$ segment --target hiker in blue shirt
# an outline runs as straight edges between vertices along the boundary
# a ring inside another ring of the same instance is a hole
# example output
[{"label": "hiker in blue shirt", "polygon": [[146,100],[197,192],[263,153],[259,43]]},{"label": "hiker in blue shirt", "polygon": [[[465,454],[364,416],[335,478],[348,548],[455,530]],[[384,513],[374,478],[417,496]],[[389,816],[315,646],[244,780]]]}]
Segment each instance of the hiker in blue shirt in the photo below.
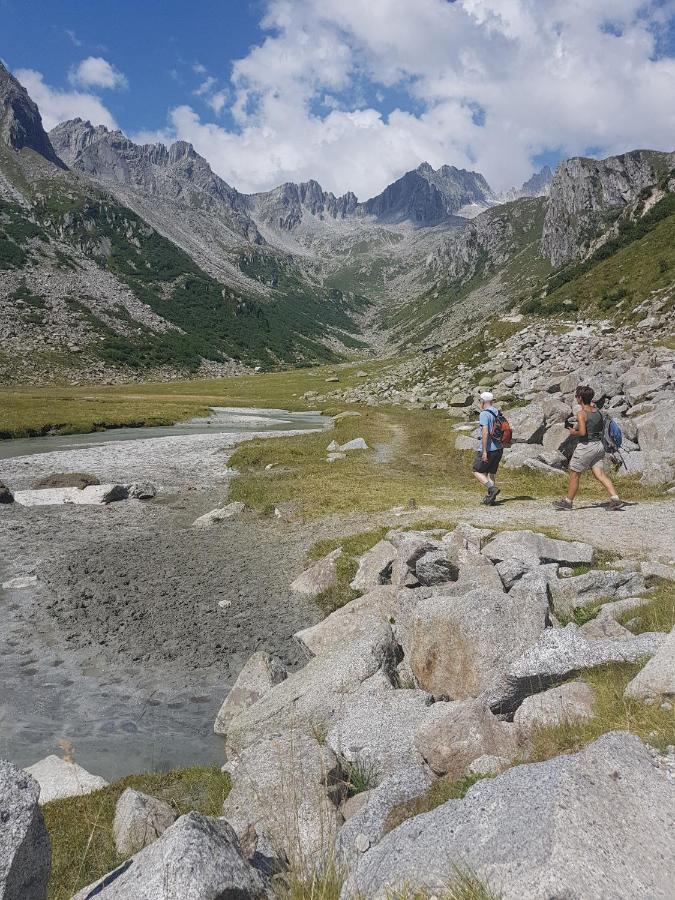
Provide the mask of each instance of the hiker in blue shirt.
[{"label": "hiker in blue shirt", "polygon": [[499,411],[493,404],[493,394],[487,391],[480,394],[480,407],[479,426],[477,434],[478,445],[473,464],[473,473],[476,479],[487,488],[486,494],[481,502],[486,505],[494,505],[497,496],[500,492],[495,483],[496,476],[503,453],[503,445],[494,438],[493,434]]}]

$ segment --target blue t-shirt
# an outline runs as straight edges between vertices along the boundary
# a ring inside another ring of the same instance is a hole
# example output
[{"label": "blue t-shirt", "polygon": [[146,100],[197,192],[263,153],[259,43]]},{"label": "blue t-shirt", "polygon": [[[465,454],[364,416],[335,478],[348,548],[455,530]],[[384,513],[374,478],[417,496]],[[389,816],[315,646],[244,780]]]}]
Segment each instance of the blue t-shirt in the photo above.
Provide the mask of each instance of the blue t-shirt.
[{"label": "blue t-shirt", "polygon": [[479,426],[477,434],[478,445],[477,449],[482,453],[482,430],[483,426],[487,426],[489,430],[487,449],[490,452],[502,448],[502,444],[492,438],[492,432],[498,410],[494,407],[489,407],[480,411],[479,422]]}]

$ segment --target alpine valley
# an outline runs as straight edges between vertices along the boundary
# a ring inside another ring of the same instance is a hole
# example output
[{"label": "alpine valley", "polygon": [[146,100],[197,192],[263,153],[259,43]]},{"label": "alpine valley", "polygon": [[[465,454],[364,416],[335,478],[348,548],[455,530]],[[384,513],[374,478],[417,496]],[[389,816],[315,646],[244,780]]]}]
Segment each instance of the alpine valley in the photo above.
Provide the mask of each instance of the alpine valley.
[{"label": "alpine valley", "polygon": [[37,106],[14,77],[0,63],[0,380],[7,382],[156,380],[306,365],[447,343],[453,335],[474,335],[492,316],[515,312],[536,317],[593,317],[628,322],[672,317],[675,264],[675,154],[640,149],[607,159],[573,158],[560,164],[554,174],[547,166],[519,188],[498,197],[479,173],[424,162],[365,202],[350,192],[336,198],[314,181],[284,184],[264,193],[244,195],[217,176],[188,143],[137,145],[121,133],[74,118],[45,133]]}]

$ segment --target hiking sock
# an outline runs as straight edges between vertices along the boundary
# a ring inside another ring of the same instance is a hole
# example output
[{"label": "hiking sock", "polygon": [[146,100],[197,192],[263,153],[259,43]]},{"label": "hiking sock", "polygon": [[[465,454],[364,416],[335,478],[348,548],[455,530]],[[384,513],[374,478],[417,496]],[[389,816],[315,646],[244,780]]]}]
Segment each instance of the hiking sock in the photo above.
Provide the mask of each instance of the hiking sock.
[{"label": "hiking sock", "polygon": [[614,494],[615,495],[610,495],[610,500],[615,501],[620,501],[620,499],[618,495]]}]

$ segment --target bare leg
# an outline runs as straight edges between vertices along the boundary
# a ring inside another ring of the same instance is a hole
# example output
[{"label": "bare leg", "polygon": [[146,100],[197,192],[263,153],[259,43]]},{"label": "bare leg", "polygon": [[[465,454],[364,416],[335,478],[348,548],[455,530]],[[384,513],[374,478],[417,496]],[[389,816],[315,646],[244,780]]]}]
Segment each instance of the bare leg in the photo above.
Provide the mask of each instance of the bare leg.
[{"label": "bare leg", "polygon": [[612,499],[617,498],[618,495],[612,481],[605,472],[601,463],[599,465],[592,468],[592,473],[597,480],[601,483]]},{"label": "bare leg", "polygon": [[488,487],[489,480],[488,476],[482,473],[473,471],[473,476],[484,486]]},{"label": "bare leg", "polygon": [[568,488],[566,497],[571,504],[578,492],[580,480],[580,473],[569,471],[569,477]]}]

